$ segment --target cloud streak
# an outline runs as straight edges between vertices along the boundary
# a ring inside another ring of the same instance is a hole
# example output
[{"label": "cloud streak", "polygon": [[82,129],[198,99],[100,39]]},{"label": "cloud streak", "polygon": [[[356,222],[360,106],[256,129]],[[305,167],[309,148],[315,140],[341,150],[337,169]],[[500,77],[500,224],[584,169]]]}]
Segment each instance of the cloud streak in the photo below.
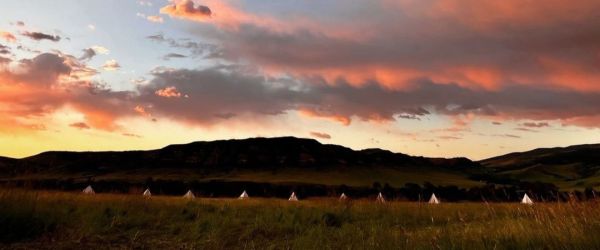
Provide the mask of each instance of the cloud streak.
[{"label": "cloud streak", "polygon": [[314,132],[310,132],[310,136],[321,139],[330,139],[332,138],[331,135],[330,135],[326,133],[320,132],[316,132],[312,131]]},{"label": "cloud streak", "polygon": [[32,32],[26,31],[20,34],[34,40],[40,41],[41,40],[47,40],[55,42],[57,42],[61,40],[61,37],[57,35],[52,35],[40,32]]}]

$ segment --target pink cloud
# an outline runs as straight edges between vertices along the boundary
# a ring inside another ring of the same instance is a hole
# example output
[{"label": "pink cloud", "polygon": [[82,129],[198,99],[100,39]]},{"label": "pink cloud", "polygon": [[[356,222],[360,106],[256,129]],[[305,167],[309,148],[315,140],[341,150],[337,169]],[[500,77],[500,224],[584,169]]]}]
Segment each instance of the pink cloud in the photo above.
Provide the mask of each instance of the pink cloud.
[{"label": "pink cloud", "polygon": [[210,19],[212,15],[212,11],[209,7],[202,5],[197,5],[191,0],[176,0],[165,6],[160,9],[160,13],[167,14],[173,17],[189,19],[197,21],[205,21]]},{"label": "pink cloud", "polygon": [[183,95],[176,89],[177,88],[172,86],[170,87],[166,87],[162,89],[155,91],[155,94],[159,96],[169,98],[176,97],[180,97]]},{"label": "pink cloud", "polygon": [[3,39],[8,42],[15,42],[16,40],[16,38],[12,33],[5,31],[0,30],[0,38]]}]

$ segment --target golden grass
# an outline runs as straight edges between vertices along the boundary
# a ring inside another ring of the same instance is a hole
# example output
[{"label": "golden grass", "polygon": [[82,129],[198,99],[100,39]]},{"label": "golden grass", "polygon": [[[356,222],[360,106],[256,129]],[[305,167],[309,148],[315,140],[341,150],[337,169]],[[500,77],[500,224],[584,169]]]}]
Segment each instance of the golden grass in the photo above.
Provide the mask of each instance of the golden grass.
[{"label": "golden grass", "polygon": [[189,202],[180,197],[155,196],[147,200],[139,195],[100,194],[91,196],[73,193],[53,192],[33,192],[17,190],[2,190],[0,196],[0,238],[6,248],[150,248],[174,249],[181,248],[220,249],[436,249],[596,249],[600,248],[600,204],[593,202],[569,203],[538,203],[531,206],[513,203],[444,203],[439,205],[411,202],[389,202],[379,205],[371,200],[357,200],[349,202],[340,202],[336,199],[313,199],[290,202],[285,200],[252,198],[248,200],[199,198]]}]

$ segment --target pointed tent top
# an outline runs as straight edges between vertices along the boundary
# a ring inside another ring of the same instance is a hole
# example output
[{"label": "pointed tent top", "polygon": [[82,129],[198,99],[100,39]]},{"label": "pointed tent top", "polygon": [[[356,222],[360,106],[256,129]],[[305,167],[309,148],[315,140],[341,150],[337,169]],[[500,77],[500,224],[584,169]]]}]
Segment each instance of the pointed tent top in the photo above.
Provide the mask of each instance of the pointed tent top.
[{"label": "pointed tent top", "polygon": [[151,197],[151,193],[149,188],[147,189],[143,192],[143,196],[146,197]]},{"label": "pointed tent top", "polygon": [[84,194],[95,194],[95,192],[91,186],[92,185],[88,185],[83,191]]},{"label": "pointed tent top", "polygon": [[346,200],[349,198],[344,194],[346,193],[342,193],[339,198],[339,200]]},{"label": "pointed tent top", "polygon": [[292,192],[290,198],[287,200],[292,201],[298,201],[298,199],[295,193],[296,192]]},{"label": "pointed tent top", "polygon": [[243,192],[239,197],[239,199],[248,199],[249,197],[249,196],[246,191],[245,189]]},{"label": "pointed tent top", "polygon": [[188,191],[183,197],[187,199],[194,199],[195,197],[195,196],[191,190],[188,190]]},{"label": "pointed tent top", "polygon": [[533,204],[533,202],[529,197],[527,194],[524,194],[523,198],[521,202],[523,204]]},{"label": "pointed tent top", "polygon": [[377,195],[376,201],[380,203],[385,203],[386,201],[381,192],[379,192],[378,197]]},{"label": "pointed tent top", "polygon": [[434,193],[433,193],[428,203],[431,204],[439,204],[440,202],[439,200]]}]

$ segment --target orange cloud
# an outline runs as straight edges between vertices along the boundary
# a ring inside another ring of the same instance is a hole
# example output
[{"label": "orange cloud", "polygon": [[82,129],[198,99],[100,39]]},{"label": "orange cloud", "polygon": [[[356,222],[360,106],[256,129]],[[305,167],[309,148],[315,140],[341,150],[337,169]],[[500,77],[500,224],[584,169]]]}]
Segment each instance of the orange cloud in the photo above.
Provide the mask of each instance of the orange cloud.
[{"label": "orange cloud", "polygon": [[197,5],[191,0],[176,0],[167,5],[160,9],[160,13],[167,14],[173,17],[192,20],[197,21],[205,21],[210,19],[212,15],[212,11],[209,7],[202,5]]},{"label": "orange cloud", "polygon": [[315,110],[307,109],[299,109],[299,114],[300,114],[307,117],[316,118],[323,118],[337,122],[338,122],[346,126],[350,125],[351,121],[352,120],[348,117],[335,114],[329,114],[324,112],[320,112]]},{"label": "orange cloud", "polygon": [[150,117],[152,115],[145,110],[147,109],[142,106],[138,105],[134,107],[134,111],[144,116]]},{"label": "orange cloud", "polygon": [[[336,16],[321,19],[304,16],[305,12],[286,9],[290,14],[284,17],[266,13],[254,13],[230,2],[206,0],[204,4],[211,10],[210,22],[225,31],[225,37],[221,37],[226,54],[237,56],[257,64],[270,75],[290,74],[299,77],[319,77],[331,84],[343,79],[356,87],[375,82],[390,89],[409,89],[414,79],[429,79],[436,82],[456,84],[474,89],[497,90],[507,85],[518,84],[550,87],[573,88],[582,91],[600,91],[600,85],[594,84],[600,77],[595,70],[600,52],[594,11],[600,7],[600,2],[589,0],[565,3],[559,0],[551,0],[539,3],[516,0],[498,1],[457,0],[397,1],[383,0],[363,4],[357,3],[361,8],[339,6],[341,12],[359,15],[354,9],[377,9],[381,15],[371,19],[353,19]],[[204,22],[208,20],[206,15],[197,13],[192,8],[199,8],[191,0],[173,2],[162,9],[172,17]],[[319,12],[324,16],[335,10],[325,9]],[[247,29],[238,29],[245,24]],[[572,29],[573,25],[581,28]]]},{"label": "orange cloud", "polygon": [[183,95],[175,88],[177,87],[170,86],[172,87],[168,87],[155,91],[155,94],[162,97],[168,97],[166,98],[176,97],[180,97]]},{"label": "orange cloud", "polygon": [[101,110],[81,110],[85,115],[86,120],[90,123],[90,125],[96,128],[104,130],[111,131],[118,130],[120,127],[114,123],[118,117],[113,113],[109,111]]},{"label": "orange cloud", "polygon": [[[43,53],[33,58],[19,60],[19,64],[12,68],[0,68],[0,116],[5,117],[2,121],[3,126],[18,126],[31,129],[39,127],[35,124],[46,124],[54,113],[64,108],[69,107],[82,114],[88,127],[112,131],[120,128],[114,123],[119,117],[128,115],[127,111],[120,108],[125,105],[128,93],[110,91],[99,87],[81,76],[88,67],[72,56],[60,53]],[[70,124],[75,127],[84,128],[81,124]]]},{"label": "orange cloud", "polygon": [[8,42],[15,42],[16,40],[16,38],[12,33],[5,31],[0,30],[0,38],[1,38]]}]

